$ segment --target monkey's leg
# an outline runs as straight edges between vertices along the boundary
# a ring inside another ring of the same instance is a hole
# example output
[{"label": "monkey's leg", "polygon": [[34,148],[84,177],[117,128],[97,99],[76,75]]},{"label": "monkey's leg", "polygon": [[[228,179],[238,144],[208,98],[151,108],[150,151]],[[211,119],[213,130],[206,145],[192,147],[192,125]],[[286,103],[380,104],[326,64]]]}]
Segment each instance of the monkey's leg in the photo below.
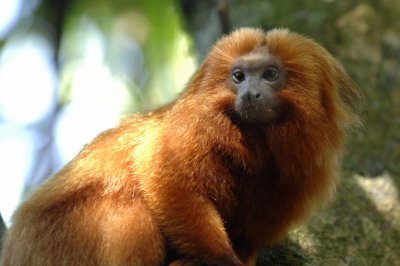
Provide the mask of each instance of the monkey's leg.
[{"label": "monkey's leg", "polygon": [[123,266],[127,265],[136,266],[158,266],[162,264],[165,256],[165,241],[155,221],[151,215],[148,208],[141,199],[135,199],[131,201],[123,201],[116,199],[109,202],[105,202],[100,217],[104,217],[100,224],[101,232],[104,236],[102,247],[104,249],[103,260],[108,262],[106,264],[111,266],[118,265]]},{"label": "monkey's leg", "polygon": [[161,190],[159,186],[160,190],[152,193],[143,193],[147,195],[146,200],[151,207],[161,227],[164,234],[170,239],[172,247],[182,256],[184,256],[186,261],[175,265],[219,265],[234,266],[243,265],[236,256],[231,246],[230,241],[225,230],[220,216],[212,204],[204,197],[183,189],[179,189],[175,191],[168,189]]},{"label": "monkey's leg", "polygon": [[7,236],[2,256],[2,266],[10,266],[37,265],[43,266],[64,265],[99,265],[116,266],[123,265],[142,266],[161,265],[165,251],[164,240],[149,211],[141,199],[122,198],[117,196],[108,196],[92,195],[84,200],[80,201],[67,200],[62,204],[43,210],[35,209],[35,205],[30,202],[22,207],[17,214],[15,222]]}]

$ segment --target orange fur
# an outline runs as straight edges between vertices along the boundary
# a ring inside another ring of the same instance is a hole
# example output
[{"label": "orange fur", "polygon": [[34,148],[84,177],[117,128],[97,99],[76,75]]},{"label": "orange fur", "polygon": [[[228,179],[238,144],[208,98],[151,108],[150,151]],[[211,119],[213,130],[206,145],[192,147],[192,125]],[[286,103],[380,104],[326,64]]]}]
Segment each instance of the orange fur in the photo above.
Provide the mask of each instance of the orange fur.
[{"label": "orange fur", "polygon": [[[87,146],[67,166],[37,189],[16,211],[12,225],[5,242],[1,265],[161,265],[170,251],[174,254],[170,265],[255,265],[257,254],[263,247],[272,245],[283,238],[292,225],[307,216],[314,206],[331,197],[336,185],[346,128],[357,121],[356,111],[359,92],[336,60],[323,48],[311,40],[285,30],[274,30],[266,33],[256,29],[240,29],[218,41],[183,93],[174,103],[147,115],[130,117],[118,126],[103,133]],[[290,107],[289,116],[281,123],[240,127],[227,114],[236,98],[227,81],[234,60],[264,45],[268,48],[269,53],[280,60],[287,72],[286,85],[275,94]]]}]

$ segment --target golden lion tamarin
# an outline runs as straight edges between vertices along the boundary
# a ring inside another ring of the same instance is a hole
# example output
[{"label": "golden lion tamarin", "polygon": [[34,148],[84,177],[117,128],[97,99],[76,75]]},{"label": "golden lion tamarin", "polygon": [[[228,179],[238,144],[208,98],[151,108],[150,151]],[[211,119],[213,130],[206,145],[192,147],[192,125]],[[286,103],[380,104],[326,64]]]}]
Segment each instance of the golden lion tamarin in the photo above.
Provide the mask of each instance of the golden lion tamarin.
[{"label": "golden lion tamarin", "polygon": [[152,113],[128,118],[118,126],[101,134],[89,144],[66,166],[32,193],[15,213],[12,226],[5,240],[2,265],[245,265],[255,265],[258,252],[264,247],[273,245],[285,236],[290,226],[307,216],[314,207],[331,196],[335,189],[346,129],[357,121],[357,111],[360,94],[337,61],[322,47],[309,39],[286,30],[274,30],[264,33],[261,29],[239,29],[218,41],[181,95],[175,102]]}]

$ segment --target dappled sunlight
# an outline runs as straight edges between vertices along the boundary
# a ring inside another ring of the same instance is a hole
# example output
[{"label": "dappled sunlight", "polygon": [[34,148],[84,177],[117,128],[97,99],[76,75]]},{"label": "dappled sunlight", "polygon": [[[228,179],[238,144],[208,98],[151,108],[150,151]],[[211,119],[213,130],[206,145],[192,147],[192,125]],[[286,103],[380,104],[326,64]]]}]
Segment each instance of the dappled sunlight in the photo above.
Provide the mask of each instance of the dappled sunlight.
[{"label": "dappled sunlight", "polygon": [[3,49],[0,58],[0,112],[3,119],[12,124],[30,125],[38,122],[51,113],[55,106],[56,88],[56,75],[52,58],[53,49],[45,38],[37,34],[31,34],[22,38],[12,39],[6,45]]},{"label": "dappled sunlight", "polygon": [[391,226],[400,230],[400,208],[399,193],[397,188],[392,177],[386,173],[382,175],[374,178],[368,178],[357,175],[355,178],[358,184],[363,190],[368,198],[375,206],[376,210],[380,212],[385,219],[387,223],[391,225]]},{"label": "dappled sunlight", "polygon": [[297,228],[290,232],[289,239],[289,240],[294,242],[295,243],[301,248],[305,250],[311,254],[317,254],[318,249],[317,251],[316,243],[318,243],[318,239],[316,239],[314,235],[310,233],[310,231],[306,226],[302,226],[298,228]]},{"label": "dappled sunlight", "polygon": [[34,146],[35,148],[34,140],[28,132],[14,128],[8,128],[0,127],[0,160],[2,163],[0,169],[0,206],[1,214],[6,224],[9,225],[11,216],[14,210],[20,202],[24,189],[24,185],[25,179],[34,163]]},{"label": "dappled sunlight", "polygon": [[197,64],[193,54],[190,52],[191,44],[190,37],[186,33],[182,32],[177,36],[177,42],[174,61],[172,63],[174,74],[175,93],[180,92],[188,81],[191,76],[197,68]]},{"label": "dappled sunlight", "polygon": [[13,27],[18,20],[18,19],[21,14],[20,10],[22,5],[23,0],[2,0],[1,4],[0,13],[0,38],[7,34],[9,30]]},{"label": "dappled sunlight", "polygon": [[60,155],[56,168],[59,168],[73,158],[83,147],[87,143],[103,130],[112,127],[118,123],[121,115],[127,110],[129,105],[132,101],[126,84],[112,73],[105,60],[106,46],[105,37],[101,31],[94,22],[87,18],[83,18],[77,26],[75,31],[71,35],[67,35],[64,41],[66,46],[70,45],[79,41],[82,52],[65,58],[69,59],[61,70],[62,76],[62,94],[66,103],[59,115],[55,127],[55,143]]},{"label": "dappled sunlight", "polygon": [[151,84],[152,89],[150,96],[150,100],[153,105],[158,105],[163,104],[175,98],[181,92],[195,70],[197,66],[194,56],[190,54],[190,43],[187,35],[182,32],[176,37],[174,49],[171,54],[175,55],[171,59],[169,64],[165,64],[156,74]]}]

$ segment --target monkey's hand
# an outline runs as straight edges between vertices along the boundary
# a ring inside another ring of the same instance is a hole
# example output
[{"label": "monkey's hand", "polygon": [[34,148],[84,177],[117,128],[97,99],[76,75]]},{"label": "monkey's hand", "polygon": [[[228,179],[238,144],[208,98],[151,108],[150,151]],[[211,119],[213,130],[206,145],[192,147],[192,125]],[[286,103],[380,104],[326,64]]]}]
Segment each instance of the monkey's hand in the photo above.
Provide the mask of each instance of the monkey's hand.
[{"label": "monkey's hand", "polygon": [[192,191],[187,190],[175,183],[173,188],[169,182],[169,184],[162,182],[157,182],[157,190],[154,186],[144,193],[147,202],[154,213],[165,235],[170,241],[172,246],[185,260],[173,262],[172,265],[210,265],[233,266],[242,266],[243,264],[237,257],[232,247],[229,239],[223,225],[222,219],[212,204],[207,198]]}]

